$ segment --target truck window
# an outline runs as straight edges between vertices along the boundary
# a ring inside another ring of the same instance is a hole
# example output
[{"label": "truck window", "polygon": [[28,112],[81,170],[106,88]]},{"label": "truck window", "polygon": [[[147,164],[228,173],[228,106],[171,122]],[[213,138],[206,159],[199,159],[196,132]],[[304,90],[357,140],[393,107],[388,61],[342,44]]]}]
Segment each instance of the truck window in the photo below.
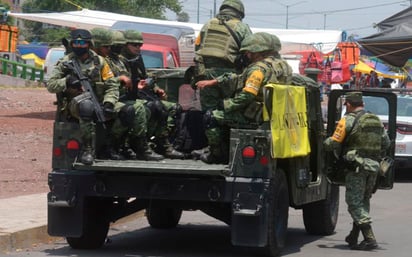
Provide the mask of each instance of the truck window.
[{"label": "truck window", "polygon": [[175,68],[176,66],[174,61],[173,56],[170,52],[168,52],[166,57],[167,67],[168,68]]},{"label": "truck window", "polygon": [[149,51],[142,50],[141,52],[145,65],[146,68],[163,68],[163,57],[161,52],[157,52]]}]

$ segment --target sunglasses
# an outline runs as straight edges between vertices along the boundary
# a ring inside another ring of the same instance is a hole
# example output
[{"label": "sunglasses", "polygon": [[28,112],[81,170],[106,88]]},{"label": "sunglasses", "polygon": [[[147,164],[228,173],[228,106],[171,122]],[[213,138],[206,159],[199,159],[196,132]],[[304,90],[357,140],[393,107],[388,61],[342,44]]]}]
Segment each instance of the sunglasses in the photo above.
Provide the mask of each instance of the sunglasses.
[{"label": "sunglasses", "polygon": [[140,43],[128,43],[128,44],[133,46],[136,47],[140,47],[144,44]]},{"label": "sunglasses", "polygon": [[73,40],[72,43],[74,45],[78,45],[83,46],[89,43],[87,40],[79,39],[75,40]]}]

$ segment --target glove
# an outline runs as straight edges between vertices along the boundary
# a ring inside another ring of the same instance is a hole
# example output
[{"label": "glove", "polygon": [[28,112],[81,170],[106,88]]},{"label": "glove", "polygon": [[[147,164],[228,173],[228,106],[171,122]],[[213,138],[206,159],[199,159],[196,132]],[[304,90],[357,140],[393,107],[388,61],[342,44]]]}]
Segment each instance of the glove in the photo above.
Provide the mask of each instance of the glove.
[{"label": "glove", "polygon": [[71,74],[66,76],[66,87],[69,88],[81,88],[81,85],[79,79],[75,76]]},{"label": "glove", "polygon": [[114,105],[112,103],[108,102],[104,103],[103,107],[103,111],[105,116],[107,120],[113,119],[113,118],[115,114]]}]

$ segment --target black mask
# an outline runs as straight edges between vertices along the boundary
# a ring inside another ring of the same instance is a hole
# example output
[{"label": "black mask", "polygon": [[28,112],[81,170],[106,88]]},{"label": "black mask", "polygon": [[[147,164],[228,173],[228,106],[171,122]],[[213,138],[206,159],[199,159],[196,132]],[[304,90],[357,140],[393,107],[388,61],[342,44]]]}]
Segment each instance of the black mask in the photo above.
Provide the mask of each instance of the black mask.
[{"label": "black mask", "polygon": [[123,47],[122,45],[111,45],[111,46],[110,48],[112,53],[118,55],[120,54]]},{"label": "black mask", "polygon": [[89,49],[88,48],[84,48],[72,47],[72,51],[76,56],[80,57],[87,53]]}]

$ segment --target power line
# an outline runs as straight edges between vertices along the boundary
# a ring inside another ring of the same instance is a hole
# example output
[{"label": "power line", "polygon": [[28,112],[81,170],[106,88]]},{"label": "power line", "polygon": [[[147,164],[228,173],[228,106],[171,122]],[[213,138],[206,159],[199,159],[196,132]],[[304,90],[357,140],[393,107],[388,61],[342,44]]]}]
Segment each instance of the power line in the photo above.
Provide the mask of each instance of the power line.
[{"label": "power line", "polygon": [[[375,8],[380,7],[387,6],[409,2],[409,0],[402,0],[404,1],[390,2],[392,3],[379,4],[367,6],[353,8],[341,9],[323,11],[319,11],[299,12],[294,12],[289,14],[292,15],[308,15],[325,14],[323,13],[329,14],[343,12],[355,11],[359,10],[363,10],[371,8]],[[260,13],[262,12],[256,13],[251,12],[253,13],[248,12],[247,15],[250,16],[255,16],[253,15],[260,16],[284,16],[287,14],[283,13]]]}]

